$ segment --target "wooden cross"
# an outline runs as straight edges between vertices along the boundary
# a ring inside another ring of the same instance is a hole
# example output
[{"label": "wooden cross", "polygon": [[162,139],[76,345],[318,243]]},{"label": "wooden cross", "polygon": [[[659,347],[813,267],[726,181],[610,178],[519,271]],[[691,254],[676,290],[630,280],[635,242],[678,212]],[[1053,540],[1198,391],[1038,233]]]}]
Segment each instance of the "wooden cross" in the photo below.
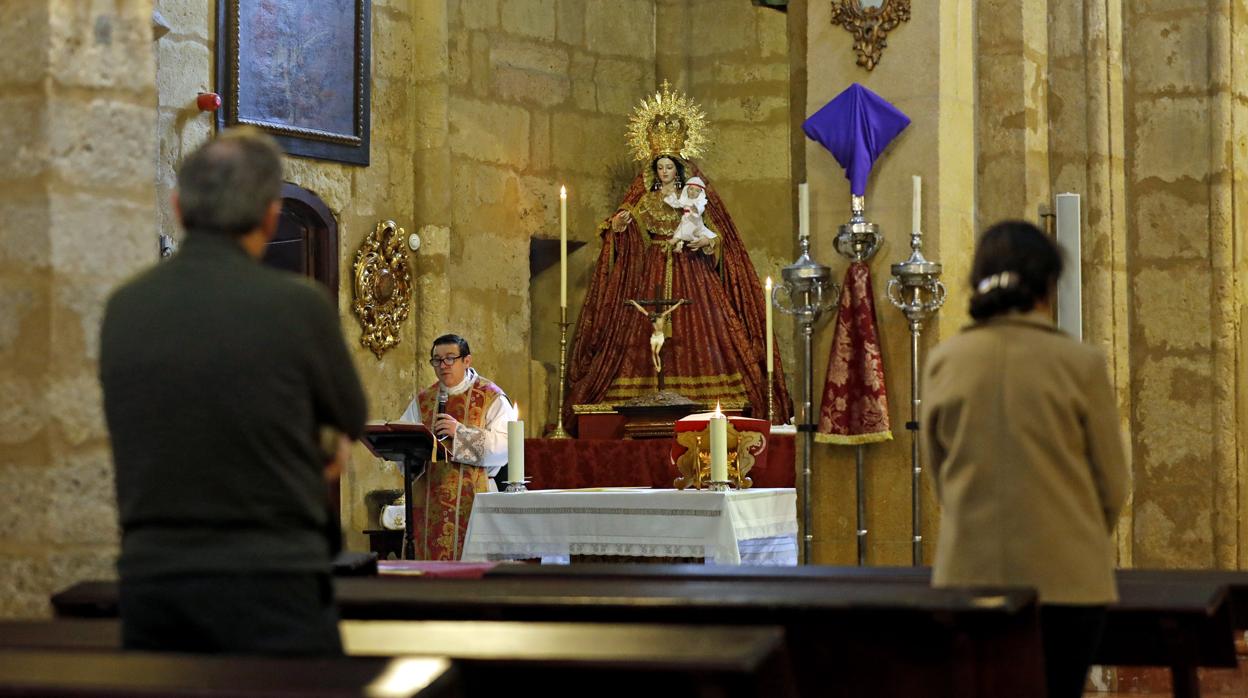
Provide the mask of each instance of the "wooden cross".
[{"label": "wooden cross", "polygon": [[[662,299],[657,286],[654,299],[628,299],[623,302],[632,305],[652,323],[652,333],[650,337],[650,345],[653,365],[656,371],[657,389],[661,392],[664,388],[661,355],[661,351],[666,339],[665,332],[665,326],[670,315],[681,305],[692,303],[689,299]],[[655,308],[650,311],[647,306]],[[662,306],[665,310],[659,311]]]}]

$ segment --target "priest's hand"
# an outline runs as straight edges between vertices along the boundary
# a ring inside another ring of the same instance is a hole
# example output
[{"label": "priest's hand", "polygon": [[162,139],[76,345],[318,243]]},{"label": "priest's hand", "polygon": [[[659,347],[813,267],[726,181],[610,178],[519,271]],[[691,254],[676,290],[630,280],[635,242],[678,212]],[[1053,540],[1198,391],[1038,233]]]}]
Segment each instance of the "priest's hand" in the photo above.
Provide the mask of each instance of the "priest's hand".
[{"label": "priest's hand", "polygon": [[440,413],[436,415],[433,427],[433,431],[436,436],[440,438],[453,438],[458,430],[460,423],[455,418],[448,414],[444,413]]}]

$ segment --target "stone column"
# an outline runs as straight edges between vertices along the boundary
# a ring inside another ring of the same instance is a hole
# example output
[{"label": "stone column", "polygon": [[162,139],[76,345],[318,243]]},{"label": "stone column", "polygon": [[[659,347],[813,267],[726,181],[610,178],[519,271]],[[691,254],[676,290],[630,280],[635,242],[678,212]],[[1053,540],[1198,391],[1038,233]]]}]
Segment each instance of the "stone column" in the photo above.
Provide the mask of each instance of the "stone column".
[{"label": "stone column", "polygon": [[[894,441],[866,447],[870,564],[909,564],[911,557],[909,436],[903,425],[909,417],[910,376],[909,333],[904,317],[887,303],[885,292],[890,265],[909,256],[911,174],[923,176],[923,226],[926,256],[945,263],[944,279],[950,288],[949,304],[924,332],[923,350],[965,323],[965,279],[973,243],[975,172],[974,33],[970,3],[942,0],[936,3],[912,3],[912,19],[891,32],[880,62],[870,73],[856,65],[850,33],[830,23],[829,2],[807,3],[806,115],[816,111],[852,82],[858,82],[881,95],[911,117],[912,123],[877,163],[867,189],[867,218],[879,224],[886,242],[871,262],[891,407]],[[855,472],[853,447],[816,445],[814,471],[815,541],[813,562],[845,564],[855,561]],[[831,266],[839,281],[848,263],[831,246],[838,225],[849,217],[849,187],[842,170],[831,155],[819,145],[806,140],[806,174],[811,190],[813,252],[818,260]],[[829,319],[817,329],[815,391],[821,392],[832,333]],[[924,480],[925,558],[930,560],[935,538],[936,510]]]},{"label": "stone column", "polygon": [[48,595],[78,580],[113,576],[118,537],[111,461],[97,377],[99,323],[107,294],[131,273],[157,259],[155,200],[155,89],[150,0],[131,0],[102,4],[63,0],[30,1],[0,4],[0,159],[7,163],[0,180],[0,392],[6,397],[0,411],[0,617],[35,617],[49,614]]},{"label": "stone column", "polygon": [[1049,127],[1048,86],[1049,74],[1047,0],[989,0],[976,4],[977,43],[976,54],[978,98],[977,105],[977,174],[983,186],[978,194],[976,228],[982,228],[1004,218],[1038,219],[1038,206],[1051,205],[1052,197],[1049,187]]},{"label": "stone column", "polygon": [[1231,38],[1236,34],[1229,0],[1197,3],[1123,3],[1124,73],[1124,126],[1126,162],[1126,207],[1131,235],[1127,258],[1131,317],[1132,449],[1135,457],[1134,564],[1149,567],[1232,567],[1241,558],[1238,487],[1243,445],[1236,417],[1242,403],[1241,326],[1242,301],[1234,277],[1242,251],[1233,216],[1235,188],[1244,186],[1245,164],[1238,153],[1235,95],[1243,60]]},{"label": "stone column", "polygon": [[[1082,240],[1082,268],[1066,273],[1081,272],[1083,291],[1083,328],[1085,341],[1099,346],[1105,351],[1118,398],[1123,432],[1130,433],[1131,395],[1130,385],[1129,286],[1127,279],[1128,217],[1125,207],[1125,181],[1122,122],[1123,118],[1122,22],[1120,2],[1050,3],[1048,88],[1049,160],[1053,193],[1071,192],[1080,194],[1083,217]],[[1117,532],[1119,566],[1131,566],[1131,508],[1129,504],[1119,521]]]}]

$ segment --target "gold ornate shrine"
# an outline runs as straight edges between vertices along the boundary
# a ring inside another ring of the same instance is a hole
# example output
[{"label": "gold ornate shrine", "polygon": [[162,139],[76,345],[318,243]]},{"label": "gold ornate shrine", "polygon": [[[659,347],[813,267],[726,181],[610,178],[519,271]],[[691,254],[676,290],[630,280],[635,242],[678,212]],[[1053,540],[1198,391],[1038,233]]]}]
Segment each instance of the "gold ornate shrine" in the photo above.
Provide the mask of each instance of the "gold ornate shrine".
[{"label": "gold ornate shrine", "polygon": [[363,241],[356,255],[354,265],[354,295],[353,310],[364,330],[360,342],[380,359],[385,351],[400,343],[399,328],[408,315],[411,296],[411,276],[408,262],[405,232],[392,221],[387,220],[380,223]]},{"label": "gold ornate shrine", "polygon": [[831,25],[841,25],[854,36],[853,47],[858,56],[856,63],[870,71],[880,62],[882,50],[887,46],[887,34],[903,22],[908,22],[910,18],[910,0],[832,0],[831,15]]},{"label": "gold ornate shrine", "polygon": [[[672,450],[672,458],[679,473],[672,485],[677,489],[705,489],[710,483],[710,453],[707,414],[690,416],[677,422],[675,440]],[[766,450],[769,425],[766,420],[729,416],[727,425],[728,479],[734,489],[746,489],[752,486],[752,479],[747,476],[758,458]]]}]

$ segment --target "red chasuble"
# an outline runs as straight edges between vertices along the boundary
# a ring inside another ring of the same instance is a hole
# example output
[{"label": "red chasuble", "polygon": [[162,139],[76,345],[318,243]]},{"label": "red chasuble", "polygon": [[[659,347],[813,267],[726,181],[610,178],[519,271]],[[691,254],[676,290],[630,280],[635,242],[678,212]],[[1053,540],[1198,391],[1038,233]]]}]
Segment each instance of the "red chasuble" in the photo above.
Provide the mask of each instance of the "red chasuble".
[{"label": "red chasuble", "polygon": [[[426,560],[460,560],[475,493],[487,491],[489,481],[485,468],[454,462],[440,457],[438,461],[430,463],[425,473],[424,501],[412,501],[413,521],[419,525],[414,535],[419,536],[416,546],[416,554]],[[468,390],[448,397],[445,412],[469,427],[483,428],[489,407],[504,394],[493,382],[479,376]],[[433,425],[440,384],[435,383],[418,394],[418,405],[422,422],[427,425]],[[418,499],[418,487],[412,496]]]}]

